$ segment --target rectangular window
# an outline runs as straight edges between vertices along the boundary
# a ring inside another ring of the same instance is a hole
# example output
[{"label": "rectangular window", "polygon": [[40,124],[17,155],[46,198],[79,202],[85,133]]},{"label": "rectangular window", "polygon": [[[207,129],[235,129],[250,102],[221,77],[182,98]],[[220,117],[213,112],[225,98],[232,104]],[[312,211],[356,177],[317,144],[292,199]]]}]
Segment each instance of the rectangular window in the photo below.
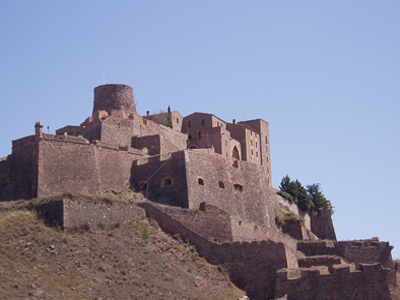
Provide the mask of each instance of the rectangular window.
[{"label": "rectangular window", "polygon": [[205,119],[202,119],[201,124],[203,126],[207,125],[206,124],[206,123]]}]

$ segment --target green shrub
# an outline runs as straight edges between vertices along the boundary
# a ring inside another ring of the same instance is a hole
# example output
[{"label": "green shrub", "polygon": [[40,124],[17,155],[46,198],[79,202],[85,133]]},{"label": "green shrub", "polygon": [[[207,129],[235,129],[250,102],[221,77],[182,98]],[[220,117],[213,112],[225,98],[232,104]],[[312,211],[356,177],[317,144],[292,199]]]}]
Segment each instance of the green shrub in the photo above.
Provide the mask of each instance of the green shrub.
[{"label": "green shrub", "polygon": [[150,238],[150,235],[147,229],[148,228],[144,228],[142,232],[142,234],[141,234],[143,239],[146,240]]}]

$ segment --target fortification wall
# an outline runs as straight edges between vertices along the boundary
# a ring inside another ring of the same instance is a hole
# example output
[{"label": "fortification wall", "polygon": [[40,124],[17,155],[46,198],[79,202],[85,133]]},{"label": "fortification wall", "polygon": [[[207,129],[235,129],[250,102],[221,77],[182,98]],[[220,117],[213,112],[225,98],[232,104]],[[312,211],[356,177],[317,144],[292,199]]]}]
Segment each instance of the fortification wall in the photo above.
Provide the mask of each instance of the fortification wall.
[{"label": "fortification wall", "polygon": [[85,225],[92,227],[103,226],[117,226],[115,225],[126,223],[135,218],[146,216],[144,210],[137,206],[133,206],[123,203],[114,202],[113,204],[106,203],[105,201],[89,199],[84,197],[76,197],[72,199],[65,197],[59,197],[47,203],[36,206],[34,210],[41,211],[43,215],[45,215],[47,222],[51,225],[56,224],[61,226],[66,231]]},{"label": "fortification wall", "polygon": [[[39,137],[33,135],[13,141],[12,155],[9,156],[10,180],[10,185],[9,187],[12,191],[12,198],[6,197],[3,200],[22,199],[29,199],[37,197],[37,190],[38,182],[37,178],[38,172],[38,143]],[[6,194],[10,195],[9,190]]]},{"label": "fortification wall", "polygon": [[137,137],[142,137],[154,135],[160,135],[162,153],[172,152],[186,149],[187,145],[187,135],[165,126],[157,124],[149,120],[144,119],[138,115],[135,115],[125,119],[121,113],[115,113],[101,123],[101,141],[111,144],[123,146],[131,145],[131,139]]},{"label": "fortification wall", "polygon": [[190,150],[184,151],[187,171],[187,181],[189,200],[189,208],[197,209],[202,201],[206,201],[210,204],[219,207],[228,213],[233,216],[239,217],[239,222],[231,226],[241,226],[240,221],[254,222],[255,226],[266,228],[268,235],[272,240],[277,231],[275,223],[275,215],[271,199],[273,190],[269,188],[260,166],[255,164],[240,161],[238,168],[234,167],[229,160],[224,159],[221,155],[216,154],[212,155]]},{"label": "fortification wall", "polygon": [[132,161],[142,156],[140,156],[129,148],[118,148],[107,147],[103,144],[101,145],[88,144],[87,140],[83,138],[67,136],[46,136],[39,143],[40,154],[39,159],[39,180],[38,197],[43,197],[65,192],[70,192],[76,194],[91,194],[102,191],[120,190],[129,185]]},{"label": "fortification wall", "polygon": [[186,169],[184,161],[183,152],[176,152],[174,153],[146,159],[141,159],[136,161],[132,164],[131,175],[131,186],[136,188],[136,190],[141,189],[146,197],[158,203],[176,206],[184,208],[188,208],[186,173]]},{"label": "fortification wall", "polygon": [[[215,210],[210,210],[209,205],[206,211],[200,210],[190,210],[167,206],[163,206],[148,202],[141,205],[145,209],[148,216],[154,216],[158,219],[162,216],[168,216],[176,222],[180,223],[182,227],[186,227],[190,231],[208,240],[220,243],[225,242],[232,242],[232,235],[229,215],[225,212],[215,207]],[[168,219],[164,217],[163,221],[164,227],[170,228],[172,227],[165,224]]]},{"label": "fortification wall", "polygon": [[184,240],[188,240],[197,247],[199,254],[204,257],[211,263],[216,265],[221,264],[228,268],[230,278],[234,284],[241,288],[246,290],[248,296],[252,299],[270,299],[274,297],[275,291],[275,287],[274,283],[277,270],[288,267],[287,258],[287,249],[283,243],[269,241],[253,242],[249,243],[247,242],[221,243],[211,242],[194,232],[177,220],[171,215],[165,213],[153,205],[147,203],[143,205],[148,217],[153,216],[164,231],[172,233],[179,233]]},{"label": "fortification wall", "polygon": [[383,267],[391,270],[389,273],[388,278],[390,284],[397,285],[395,276],[394,267],[391,251],[394,248],[387,242],[381,242],[377,239],[370,239],[372,240],[349,241],[338,241],[340,242],[332,241],[299,241],[296,248],[307,256],[320,255],[336,255],[344,258],[347,262],[356,264],[357,266],[361,263],[380,263]]},{"label": "fortification wall", "polygon": [[316,299],[325,300],[332,300],[352,299],[356,300],[375,299],[390,300],[391,298],[387,277],[388,270],[384,270],[380,264],[366,265],[361,266],[361,270],[351,270],[350,266],[335,265],[333,274],[328,273],[328,267],[315,267],[311,269],[285,270],[278,271],[276,279],[275,297],[281,297],[286,294],[288,299],[293,299],[312,300]]},{"label": "fortification wall", "polygon": [[337,240],[332,220],[332,213],[330,209],[322,209],[324,210],[319,210],[314,212],[311,219],[311,228],[312,232],[318,236],[321,239]]},{"label": "fortification wall", "polygon": [[0,158],[0,201],[3,200],[11,199],[12,197],[12,191],[13,191],[11,178],[10,175],[10,159],[8,158]]}]

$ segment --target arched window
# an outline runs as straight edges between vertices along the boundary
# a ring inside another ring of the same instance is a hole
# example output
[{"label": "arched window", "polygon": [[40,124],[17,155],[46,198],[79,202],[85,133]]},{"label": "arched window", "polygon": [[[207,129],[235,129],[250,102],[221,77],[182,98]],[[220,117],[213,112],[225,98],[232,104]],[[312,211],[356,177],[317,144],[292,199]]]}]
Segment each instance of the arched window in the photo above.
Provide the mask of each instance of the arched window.
[{"label": "arched window", "polygon": [[199,139],[201,139],[201,131],[199,131],[198,134]]},{"label": "arched window", "polygon": [[233,150],[232,157],[238,160],[240,160],[240,157],[238,148],[235,146],[234,146]]},{"label": "arched window", "polygon": [[206,124],[206,123],[205,119],[202,119],[201,124],[203,126],[207,125]]},{"label": "arched window", "polygon": [[219,187],[223,189],[225,188],[224,185],[225,184],[221,181],[219,181]]},{"label": "arched window", "polygon": [[204,179],[200,177],[198,179],[198,184],[204,186]]},{"label": "arched window", "polygon": [[234,184],[234,190],[237,192],[243,192],[243,186],[239,184]]},{"label": "arched window", "polygon": [[163,179],[161,183],[161,187],[172,186],[173,184],[173,178],[169,177],[167,177]]}]

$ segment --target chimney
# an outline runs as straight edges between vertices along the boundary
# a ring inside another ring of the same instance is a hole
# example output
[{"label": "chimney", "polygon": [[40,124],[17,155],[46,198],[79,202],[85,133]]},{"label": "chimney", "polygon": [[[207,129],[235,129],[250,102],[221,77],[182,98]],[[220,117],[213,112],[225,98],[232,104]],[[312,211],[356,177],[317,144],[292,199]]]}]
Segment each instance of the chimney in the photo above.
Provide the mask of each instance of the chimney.
[{"label": "chimney", "polygon": [[235,124],[236,124],[236,119],[233,119],[232,123]]},{"label": "chimney", "polygon": [[147,116],[149,116],[150,115],[150,111],[147,111]]}]

